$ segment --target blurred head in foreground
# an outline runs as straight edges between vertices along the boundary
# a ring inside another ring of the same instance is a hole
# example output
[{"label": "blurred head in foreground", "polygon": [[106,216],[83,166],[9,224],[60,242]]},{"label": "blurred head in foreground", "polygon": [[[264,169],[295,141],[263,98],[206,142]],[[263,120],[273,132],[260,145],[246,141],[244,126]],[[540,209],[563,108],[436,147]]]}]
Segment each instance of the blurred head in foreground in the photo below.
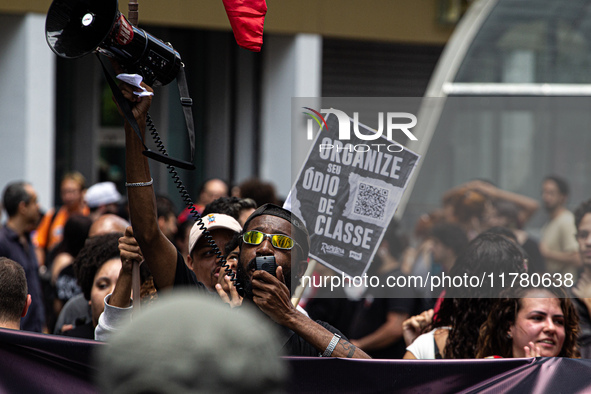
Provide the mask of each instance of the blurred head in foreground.
[{"label": "blurred head in foreground", "polygon": [[174,291],[161,297],[158,302],[143,310],[134,320],[112,336],[108,346],[101,347],[97,356],[98,366],[97,382],[104,393],[223,393],[284,392],[287,375],[287,368],[279,357],[281,346],[271,326],[248,308],[233,311],[226,305],[212,299],[199,297],[193,292]]}]

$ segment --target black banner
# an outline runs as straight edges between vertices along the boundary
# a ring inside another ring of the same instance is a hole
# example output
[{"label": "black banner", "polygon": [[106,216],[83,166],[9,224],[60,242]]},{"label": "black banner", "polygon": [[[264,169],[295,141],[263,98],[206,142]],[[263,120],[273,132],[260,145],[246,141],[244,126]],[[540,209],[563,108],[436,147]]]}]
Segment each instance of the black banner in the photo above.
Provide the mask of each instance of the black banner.
[{"label": "black banner", "polygon": [[[287,389],[291,393],[423,393],[546,393],[576,393],[591,392],[591,360],[552,358],[461,360],[362,360],[327,358],[308,358],[286,357],[291,373]],[[14,394],[31,393],[99,393],[92,381],[96,370],[92,363],[93,350],[100,346],[109,346],[98,342],[11,330],[0,329],[0,393]],[[156,341],[159,334],[154,332]]]}]

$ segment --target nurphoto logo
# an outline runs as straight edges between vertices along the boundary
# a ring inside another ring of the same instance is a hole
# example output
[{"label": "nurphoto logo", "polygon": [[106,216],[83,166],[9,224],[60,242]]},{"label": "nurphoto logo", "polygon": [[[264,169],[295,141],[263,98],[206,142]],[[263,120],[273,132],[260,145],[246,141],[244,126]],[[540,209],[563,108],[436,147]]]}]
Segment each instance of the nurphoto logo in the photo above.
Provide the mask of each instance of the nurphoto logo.
[{"label": "nurphoto logo", "polygon": [[[415,115],[405,112],[387,112],[385,116],[383,112],[378,112],[378,128],[374,134],[364,134],[359,131],[359,112],[354,112],[352,117],[353,121],[353,131],[356,137],[365,141],[374,141],[383,136],[385,128],[386,133],[385,135],[388,140],[393,141],[393,131],[402,131],[409,139],[414,141],[418,140],[414,134],[409,130],[417,125],[417,119]],[[313,140],[313,119],[320,127],[324,126],[328,130],[325,118],[322,114],[333,114],[337,117],[339,125],[339,135],[338,139],[342,141],[347,141],[351,139],[351,119],[348,114],[340,110],[334,109],[321,109],[320,112],[308,107],[302,107],[311,112],[303,112],[312,118],[307,121],[307,140]],[[386,126],[384,127],[384,118],[386,119]],[[406,122],[400,122],[400,120],[406,120]]]}]

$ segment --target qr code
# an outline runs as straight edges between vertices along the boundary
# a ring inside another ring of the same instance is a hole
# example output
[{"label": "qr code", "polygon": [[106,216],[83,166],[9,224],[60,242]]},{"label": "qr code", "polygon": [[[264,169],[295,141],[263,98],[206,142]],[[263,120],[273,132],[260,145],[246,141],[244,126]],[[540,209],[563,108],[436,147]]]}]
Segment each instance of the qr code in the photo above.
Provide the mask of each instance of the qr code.
[{"label": "qr code", "polygon": [[382,220],[384,219],[386,204],[388,199],[389,191],[388,189],[378,187],[363,183],[359,183],[358,191],[355,199],[353,213],[375,219]]}]

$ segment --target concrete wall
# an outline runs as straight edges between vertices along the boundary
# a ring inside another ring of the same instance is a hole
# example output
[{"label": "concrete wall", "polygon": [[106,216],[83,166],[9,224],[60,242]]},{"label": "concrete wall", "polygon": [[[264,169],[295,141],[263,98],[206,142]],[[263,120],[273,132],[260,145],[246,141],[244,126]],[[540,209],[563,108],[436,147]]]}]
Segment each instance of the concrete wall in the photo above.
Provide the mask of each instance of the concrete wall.
[{"label": "concrete wall", "polygon": [[271,37],[265,44],[269,54],[265,60],[263,70],[261,137],[261,163],[260,174],[261,178],[272,181],[275,185],[280,196],[286,197],[291,187],[292,182],[305,158],[307,150],[304,146],[297,152],[292,152],[291,113],[291,97],[319,97],[321,93],[322,38],[320,36],[300,34],[295,36],[281,36]]},{"label": "concrete wall", "polygon": [[[444,44],[451,34],[453,27],[437,24],[437,15],[440,5],[440,0],[364,0],[282,0],[280,1],[267,1],[268,10],[265,21],[265,33],[297,34],[306,33],[334,37],[416,43]],[[139,4],[139,23],[157,24],[166,26],[191,27],[219,30],[230,30],[230,25],[221,0],[206,1],[168,0],[167,1],[141,0]],[[20,1],[0,0],[0,13],[19,13],[34,12],[46,14],[51,4],[51,0],[36,0]],[[127,16],[127,1],[119,1],[119,10]]]},{"label": "concrete wall", "polygon": [[0,188],[3,190],[7,183],[16,180],[25,180],[32,183],[38,194],[42,207],[48,207],[53,195],[54,152],[53,147],[54,137],[55,89],[54,82],[55,67],[54,56],[45,41],[44,29],[45,17],[37,14],[28,14],[24,16],[0,16],[0,34],[3,38],[0,43],[0,95],[0,156],[2,165],[0,167]]}]

